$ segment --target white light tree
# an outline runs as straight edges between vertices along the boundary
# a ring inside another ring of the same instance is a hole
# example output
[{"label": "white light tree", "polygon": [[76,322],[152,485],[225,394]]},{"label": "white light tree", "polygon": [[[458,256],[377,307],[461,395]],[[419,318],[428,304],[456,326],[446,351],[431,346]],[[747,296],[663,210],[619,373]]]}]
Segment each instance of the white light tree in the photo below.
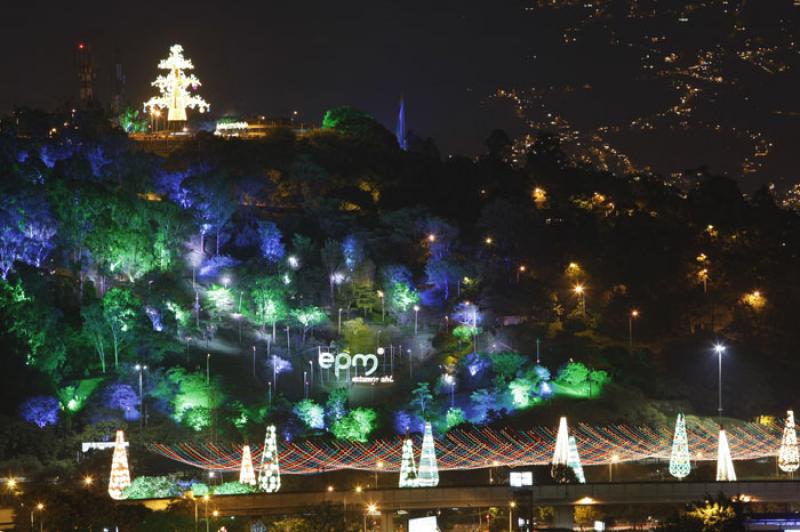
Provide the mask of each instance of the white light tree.
[{"label": "white light tree", "polygon": [[413,442],[411,438],[407,438],[403,441],[399,480],[399,488],[411,488],[418,487],[418,478],[414,459]]},{"label": "white light tree", "polygon": [[569,447],[568,457],[569,456],[567,465],[572,469],[578,482],[582,484],[587,482],[586,481],[577,447],[576,437],[570,435],[568,439]]},{"label": "white light tree", "polygon": [[151,112],[157,109],[168,109],[168,114],[167,118],[169,122],[183,121],[187,119],[186,108],[195,109],[202,113],[209,111],[210,105],[198,95],[191,94],[189,90],[196,90],[201,84],[198,78],[193,74],[188,74],[184,71],[195,69],[192,61],[183,56],[183,47],[177,43],[170,48],[169,58],[159,61],[158,69],[169,71],[163,75],[159,75],[151,85],[159,89],[161,95],[150,98],[144,105],[145,112]]},{"label": "white light tree", "polygon": [[117,500],[122,500],[126,498],[124,490],[131,485],[131,478],[128,464],[127,453],[125,446],[124,434],[122,430],[117,430],[114,449],[112,459],[110,475],[108,486],[108,492],[111,498]]},{"label": "white light tree", "polygon": [[798,445],[793,410],[788,410],[778,459],[778,466],[783,472],[792,473],[800,467],[800,453],[798,449]]},{"label": "white light tree", "polygon": [[727,435],[725,430],[721,428],[719,434],[718,452],[717,461],[717,469],[716,480],[719,482],[732,482],[737,480],[730,451]]},{"label": "white light tree", "polygon": [[567,417],[561,417],[557,434],[551,468],[551,476],[559,482],[565,482],[564,471],[569,465],[569,438],[567,421]]},{"label": "white light tree", "polygon": [[256,485],[256,478],[252,460],[250,445],[244,445],[242,452],[242,457],[240,471],[240,477],[239,482],[242,484],[246,484],[254,486]]},{"label": "white light tree", "polygon": [[424,432],[420,458],[417,483],[418,487],[434,487],[438,485],[439,481],[438,465],[435,450],[434,440],[432,434],[432,427],[430,422],[426,422]]},{"label": "white light tree", "polygon": [[258,482],[261,490],[270,493],[277,492],[281,486],[280,474],[278,460],[278,452],[276,430],[275,425],[268,425],[266,432],[264,446],[261,457]]},{"label": "white light tree", "polygon": [[670,474],[678,479],[682,479],[689,475],[691,468],[691,458],[688,447],[688,440],[684,414],[678,414],[676,422],[669,467]]}]

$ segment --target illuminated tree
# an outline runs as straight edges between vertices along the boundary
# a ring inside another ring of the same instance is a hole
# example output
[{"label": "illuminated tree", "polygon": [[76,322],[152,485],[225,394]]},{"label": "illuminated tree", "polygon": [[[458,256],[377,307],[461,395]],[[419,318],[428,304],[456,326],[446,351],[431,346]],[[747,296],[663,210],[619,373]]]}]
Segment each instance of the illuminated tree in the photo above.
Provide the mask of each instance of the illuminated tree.
[{"label": "illuminated tree", "polygon": [[678,414],[676,422],[669,467],[669,471],[671,475],[679,479],[685,478],[691,472],[691,458],[688,446],[688,440],[684,414]]},{"label": "illuminated tree", "polygon": [[82,331],[94,347],[99,358],[102,372],[106,373],[106,352],[105,350],[107,333],[108,332],[102,307],[97,303],[81,307],[81,316],[83,320],[83,326]]},{"label": "illuminated tree", "polygon": [[234,310],[234,297],[231,289],[223,286],[214,284],[209,287],[206,292],[206,298],[210,301],[212,311],[216,319],[219,319],[222,315],[229,314]]},{"label": "illuminated tree", "polygon": [[326,319],[326,315],[319,307],[313,306],[309,306],[298,309],[291,310],[291,314],[298,323],[302,325],[303,329],[302,340],[304,344],[308,330],[321,323]]},{"label": "illuminated tree", "polygon": [[718,482],[727,481],[737,481],[728,441],[725,429],[720,428],[719,437],[717,459],[717,468],[716,479]]},{"label": "illuminated tree", "polygon": [[241,484],[256,485],[256,478],[253,466],[250,445],[243,445],[242,456],[240,470],[240,476],[239,481]]},{"label": "illuminated tree", "polygon": [[435,443],[432,434],[432,428],[431,423],[427,422],[424,430],[418,475],[418,487],[436,487],[439,482],[439,478],[438,467],[435,449]]},{"label": "illuminated tree", "polygon": [[121,500],[125,498],[124,490],[131,485],[131,479],[128,465],[127,452],[124,439],[124,434],[122,430],[117,430],[115,444],[112,459],[108,488],[108,492],[111,498],[117,500]]},{"label": "illuminated tree", "polygon": [[447,410],[445,417],[445,430],[449,430],[453,428],[466,422],[464,411],[460,408],[456,407],[452,407]]},{"label": "illuminated tree", "polygon": [[36,267],[41,267],[44,260],[53,246],[53,238],[56,234],[56,225],[50,214],[46,202],[41,198],[20,195],[4,194],[0,204],[0,278],[6,279],[15,262],[20,262]]},{"label": "illuminated tree", "polygon": [[294,412],[307,427],[313,429],[324,429],[325,425],[324,417],[325,413],[324,408],[311,399],[304,399],[297,403],[293,409]]},{"label": "illuminated tree", "polygon": [[525,378],[516,378],[508,384],[509,393],[510,393],[514,407],[519,408],[526,408],[530,406],[537,386],[535,382]]},{"label": "illuminated tree", "polygon": [[119,361],[119,354],[127,338],[132,331],[136,314],[135,310],[138,306],[138,302],[130,291],[122,288],[113,288],[107,292],[103,298],[103,317],[111,333],[112,343],[114,351],[114,361],[115,367],[118,367]]},{"label": "illuminated tree", "polygon": [[579,483],[586,483],[586,481],[577,447],[577,443],[574,436],[569,436],[569,455],[568,466],[574,473],[576,478]]},{"label": "illuminated tree", "polygon": [[288,314],[288,309],[285,300],[285,291],[281,288],[280,283],[276,278],[263,278],[256,281],[251,291],[251,296],[255,306],[254,321],[263,328],[268,323],[272,325],[272,334],[274,339],[276,332],[276,323],[286,318]]},{"label": "illuminated tree", "polygon": [[24,420],[34,424],[40,428],[50,425],[55,425],[58,421],[60,409],[60,404],[56,398],[49,396],[36,396],[25,401],[20,407],[20,415]]},{"label": "illuminated tree", "polygon": [[377,416],[375,409],[360,407],[354,409],[337,421],[332,424],[331,431],[335,437],[339,439],[364,443],[368,441],[369,436],[374,429]]},{"label": "illuminated tree", "polygon": [[280,473],[278,459],[278,451],[276,429],[274,425],[268,425],[266,431],[265,440],[260,462],[258,483],[261,490],[270,493],[277,492],[281,486]]},{"label": "illuminated tree", "polygon": [[186,109],[197,109],[202,113],[209,110],[210,105],[197,95],[190,94],[190,89],[194,90],[202,84],[194,74],[186,74],[185,71],[194,69],[192,61],[183,57],[183,46],[176,44],[170,47],[170,57],[159,62],[158,69],[167,71],[167,75],[159,75],[152,85],[160,90],[160,96],[153,97],[144,104],[145,113],[157,108],[168,109],[168,122],[187,120]]},{"label": "illuminated tree", "polygon": [[285,248],[282,242],[282,235],[276,224],[272,222],[266,222],[260,221],[258,224],[259,247],[263,258],[273,264],[278,262],[285,256]]},{"label": "illuminated tree", "polygon": [[786,417],[784,430],[778,458],[778,465],[781,470],[785,472],[792,473],[800,467],[800,455],[798,451],[798,445],[794,417],[793,411],[789,410]]},{"label": "illuminated tree", "polygon": [[422,417],[424,418],[427,404],[431,401],[433,396],[430,391],[430,385],[426,382],[418,382],[416,387],[412,392],[412,402],[415,403]]},{"label": "illuminated tree", "polygon": [[139,110],[129,106],[121,112],[118,118],[119,126],[127,133],[145,133],[148,129],[148,120]]},{"label": "illuminated tree", "polygon": [[406,284],[398,281],[391,286],[390,295],[390,306],[398,313],[405,313],[415,304],[419,302],[419,294],[413,289]]},{"label": "illuminated tree", "polygon": [[333,305],[335,300],[334,290],[337,283],[337,276],[343,275],[340,271],[344,262],[340,245],[335,240],[327,239],[320,252],[321,260],[326,271],[329,285],[330,297],[331,304]]},{"label": "illuminated tree", "polygon": [[411,488],[418,487],[418,477],[414,458],[413,441],[409,438],[405,438],[402,445],[401,461],[399,479],[399,488]]}]

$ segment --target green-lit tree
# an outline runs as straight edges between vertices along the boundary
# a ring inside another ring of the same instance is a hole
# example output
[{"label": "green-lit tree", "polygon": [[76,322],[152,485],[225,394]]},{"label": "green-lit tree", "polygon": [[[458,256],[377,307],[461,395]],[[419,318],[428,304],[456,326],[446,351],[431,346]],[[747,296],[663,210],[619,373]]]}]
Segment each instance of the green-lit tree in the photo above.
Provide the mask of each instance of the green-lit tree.
[{"label": "green-lit tree", "polygon": [[425,413],[427,405],[429,404],[433,397],[431,393],[429,383],[425,382],[418,382],[416,387],[412,392],[413,402],[418,409],[423,419],[425,418]]},{"label": "green-lit tree", "polygon": [[313,306],[310,306],[292,310],[290,315],[303,327],[302,338],[302,342],[305,343],[306,335],[309,330],[315,326],[321,323],[326,319],[326,315],[319,307]]},{"label": "green-lit tree", "polygon": [[132,331],[136,317],[136,313],[140,305],[138,301],[132,293],[128,289],[118,288],[113,288],[107,292],[103,298],[103,317],[111,334],[114,357],[115,368],[118,367],[120,352],[124,346]]},{"label": "green-lit tree", "polygon": [[276,323],[286,318],[288,314],[288,309],[286,303],[286,294],[279,280],[273,277],[269,277],[256,280],[251,291],[251,296],[255,308],[252,317],[255,323],[263,328],[268,324],[271,324],[273,341],[276,333]]}]

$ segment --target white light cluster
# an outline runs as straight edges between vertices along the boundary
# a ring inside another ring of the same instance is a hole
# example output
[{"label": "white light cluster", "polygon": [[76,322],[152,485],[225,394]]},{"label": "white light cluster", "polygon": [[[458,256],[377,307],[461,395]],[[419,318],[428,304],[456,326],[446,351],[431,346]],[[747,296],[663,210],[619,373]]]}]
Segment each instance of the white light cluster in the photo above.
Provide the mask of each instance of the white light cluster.
[{"label": "white light cluster", "polygon": [[183,121],[187,120],[186,108],[195,109],[202,113],[210,110],[210,105],[199,96],[190,93],[190,89],[195,89],[201,85],[199,79],[193,74],[186,74],[185,70],[194,70],[193,62],[183,56],[183,47],[177,43],[170,48],[170,54],[168,58],[160,61],[158,68],[169,72],[164,75],[159,75],[151,85],[159,89],[161,95],[150,98],[144,105],[145,112],[151,112],[156,109],[168,109],[168,121]]}]

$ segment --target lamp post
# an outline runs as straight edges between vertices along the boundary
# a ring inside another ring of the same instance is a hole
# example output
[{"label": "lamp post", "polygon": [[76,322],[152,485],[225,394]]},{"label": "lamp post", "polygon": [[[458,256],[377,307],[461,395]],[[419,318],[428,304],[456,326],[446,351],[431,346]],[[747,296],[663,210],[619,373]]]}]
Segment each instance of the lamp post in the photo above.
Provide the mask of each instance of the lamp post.
[{"label": "lamp post", "polygon": [[629,353],[632,354],[633,350],[633,320],[639,317],[639,311],[636,309],[632,309],[629,315]]},{"label": "lamp post", "polygon": [[716,352],[718,359],[718,414],[721,427],[721,420],[723,408],[722,405],[722,356],[727,347],[722,344],[718,343],[714,347],[714,351]]},{"label": "lamp post", "polygon": [[257,376],[256,375],[256,347],[254,344],[252,347],[252,367],[253,377]]},{"label": "lamp post", "polygon": [[520,280],[520,275],[526,271],[526,267],[525,265],[521,265],[517,268],[516,277],[516,283],[519,284]]},{"label": "lamp post", "polygon": [[414,305],[413,309],[415,314],[415,336],[417,336],[418,332],[418,313],[420,309],[419,305]]},{"label": "lamp post", "polygon": [[206,381],[207,387],[210,386],[210,362],[211,354],[207,352],[207,360],[206,369],[207,377]]},{"label": "lamp post", "polygon": [[578,296],[582,315],[585,317],[586,313],[585,291],[585,287],[580,283],[573,286],[573,293]]},{"label": "lamp post", "polygon": [[206,532],[209,532],[210,526],[209,527],[208,510],[208,503],[210,498],[208,494],[207,494],[203,496],[203,497],[205,505],[205,516],[206,528]]},{"label": "lamp post", "polygon": [[[31,526],[31,530],[33,530],[34,526],[34,515],[36,511],[42,512],[44,508],[44,506],[42,503],[38,503],[32,510],[30,514]],[[39,518],[40,526],[40,531],[41,531],[43,527],[42,522],[42,518],[41,514]]]},{"label": "lamp post", "polygon": [[516,506],[516,502],[512,500],[509,504],[508,523],[508,528],[509,532],[513,531],[512,530],[512,518],[513,510]]},{"label": "lamp post", "polygon": [[342,325],[342,313],[343,309],[339,307],[338,312],[338,335],[342,336],[341,335]]},{"label": "lamp post", "polygon": [[146,365],[136,364],[134,367],[138,374],[139,395],[140,413],[140,436],[142,435],[143,425],[145,416],[144,414],[143,391],[143,371],[148,369]]},{"label": "lamp post", "polygon": [[381,301],[382,319],[382,323],[385,322],[385,295],[383,291],[379,290],[378,289],[377,294]]}]

